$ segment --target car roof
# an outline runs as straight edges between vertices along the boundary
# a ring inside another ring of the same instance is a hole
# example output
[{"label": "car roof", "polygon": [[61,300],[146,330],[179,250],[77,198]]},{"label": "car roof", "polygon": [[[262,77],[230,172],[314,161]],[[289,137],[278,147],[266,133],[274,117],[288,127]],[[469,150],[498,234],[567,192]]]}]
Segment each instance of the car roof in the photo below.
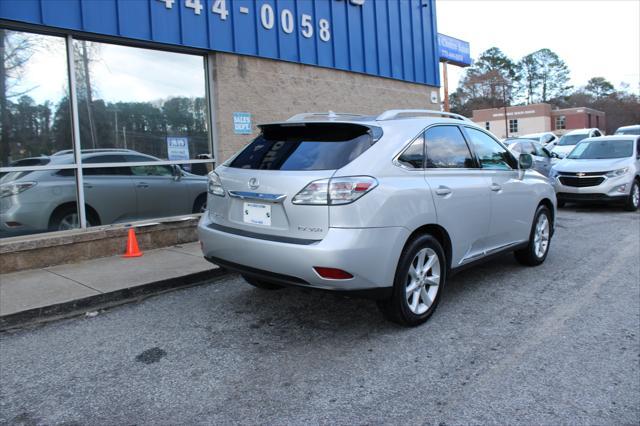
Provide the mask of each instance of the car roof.
[{"label": "car roof", "polygon": [[623,126],[620,127],[616,130],[624,130],[629,129],[640,128],[640,124],[633,124],[635,125],[631,125]]},{"label": "car roof", "polygon": [[566,135],[585,134],[592,132],[590,131],[598,130],[600,129],[595,128],[585,128],[583,129],[574,129],[564,134]]},{"label": "car roof", "polygon": [[640,138],[640,135],[607,135],[609,136],[592,137],[584,139],[580,142],[589,141],[606,141],[610,140],[613,141],[617,141],[634,140]]}]

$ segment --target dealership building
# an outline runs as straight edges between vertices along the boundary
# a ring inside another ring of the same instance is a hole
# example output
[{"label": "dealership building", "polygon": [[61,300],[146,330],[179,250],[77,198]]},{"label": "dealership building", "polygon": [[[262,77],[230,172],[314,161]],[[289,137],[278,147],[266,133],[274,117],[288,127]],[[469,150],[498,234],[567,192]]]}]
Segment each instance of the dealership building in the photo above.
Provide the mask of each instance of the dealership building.
[{"label": "dealership building", "polygon": [[511,106],[504,108],[473,110],[472,121],[490,131],[500,138],[515,137],[533,133],[552,132],[561,135],[573,129],[592,128],[598,128],[604,132],[605,127],[605,112],[584,107],[560,109],[556,108],[549,104],[542,103],[520,106]]},{"label": "dealership building", "polygon": [[2,187],[0,237],[6,237],[198,213],[206,190],[206,172],[256,137],[259,123],[280,121],[300,112],[329,111],[374,114],[394,108],[439,109],[439,63],[435,0],[59,0],[1,0],[0,5],[0,44],[4,48],[0,73],[0,171]]}]

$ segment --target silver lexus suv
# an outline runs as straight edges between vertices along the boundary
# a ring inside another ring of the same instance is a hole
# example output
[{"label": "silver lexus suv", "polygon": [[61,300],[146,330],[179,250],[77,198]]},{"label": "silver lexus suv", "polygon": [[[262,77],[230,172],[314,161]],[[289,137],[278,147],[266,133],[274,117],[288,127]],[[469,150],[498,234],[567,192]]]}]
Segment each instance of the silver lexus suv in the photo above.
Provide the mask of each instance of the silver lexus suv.
[{"label": "silver lexus suv", "polygon": [[539,265],[546,259],[554,226],[556,196],[547,178],[532,170],[532,156],[523,153],[517,160],[494,136],[459,115],[431,111],[413,110],[392,110],[373,117],[331,113],[300,114],[284,122],[261,125],[261,135],[209,175],[207,210],[197,226],[205,257],[213,263],[241,273],[248,283],[263,289],[297,286],[373,296],[388,319],[407,325],[421,324],[434,312],[448,275],[499,252],[514,251],[517,259],[527,265]]}]

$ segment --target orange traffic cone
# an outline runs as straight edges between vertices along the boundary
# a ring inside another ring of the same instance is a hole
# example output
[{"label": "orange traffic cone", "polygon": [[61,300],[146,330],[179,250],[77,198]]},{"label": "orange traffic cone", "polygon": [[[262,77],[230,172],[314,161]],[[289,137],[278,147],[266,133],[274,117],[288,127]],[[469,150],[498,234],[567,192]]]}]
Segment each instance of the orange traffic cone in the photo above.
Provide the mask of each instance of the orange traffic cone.
[{"label": "orange traffic cone", "polygon": [[143,254],[139,249],[136,236],[133,227],[128,232],[128,236],[126,250],[123,256],[124,258],[139,257],[143,255]]}]

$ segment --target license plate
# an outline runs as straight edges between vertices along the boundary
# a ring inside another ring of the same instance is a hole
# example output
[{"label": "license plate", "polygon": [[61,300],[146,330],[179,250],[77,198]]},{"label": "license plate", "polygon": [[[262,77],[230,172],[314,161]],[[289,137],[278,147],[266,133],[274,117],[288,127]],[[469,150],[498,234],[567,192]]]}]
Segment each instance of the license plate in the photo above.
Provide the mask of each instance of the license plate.
[{"label": "license plate", "polygon": [[251,203],[245,202],[243,212],[243,221],[246,223],[254,224],[258,225],[271,226],[271,205],[263,204]]}]

